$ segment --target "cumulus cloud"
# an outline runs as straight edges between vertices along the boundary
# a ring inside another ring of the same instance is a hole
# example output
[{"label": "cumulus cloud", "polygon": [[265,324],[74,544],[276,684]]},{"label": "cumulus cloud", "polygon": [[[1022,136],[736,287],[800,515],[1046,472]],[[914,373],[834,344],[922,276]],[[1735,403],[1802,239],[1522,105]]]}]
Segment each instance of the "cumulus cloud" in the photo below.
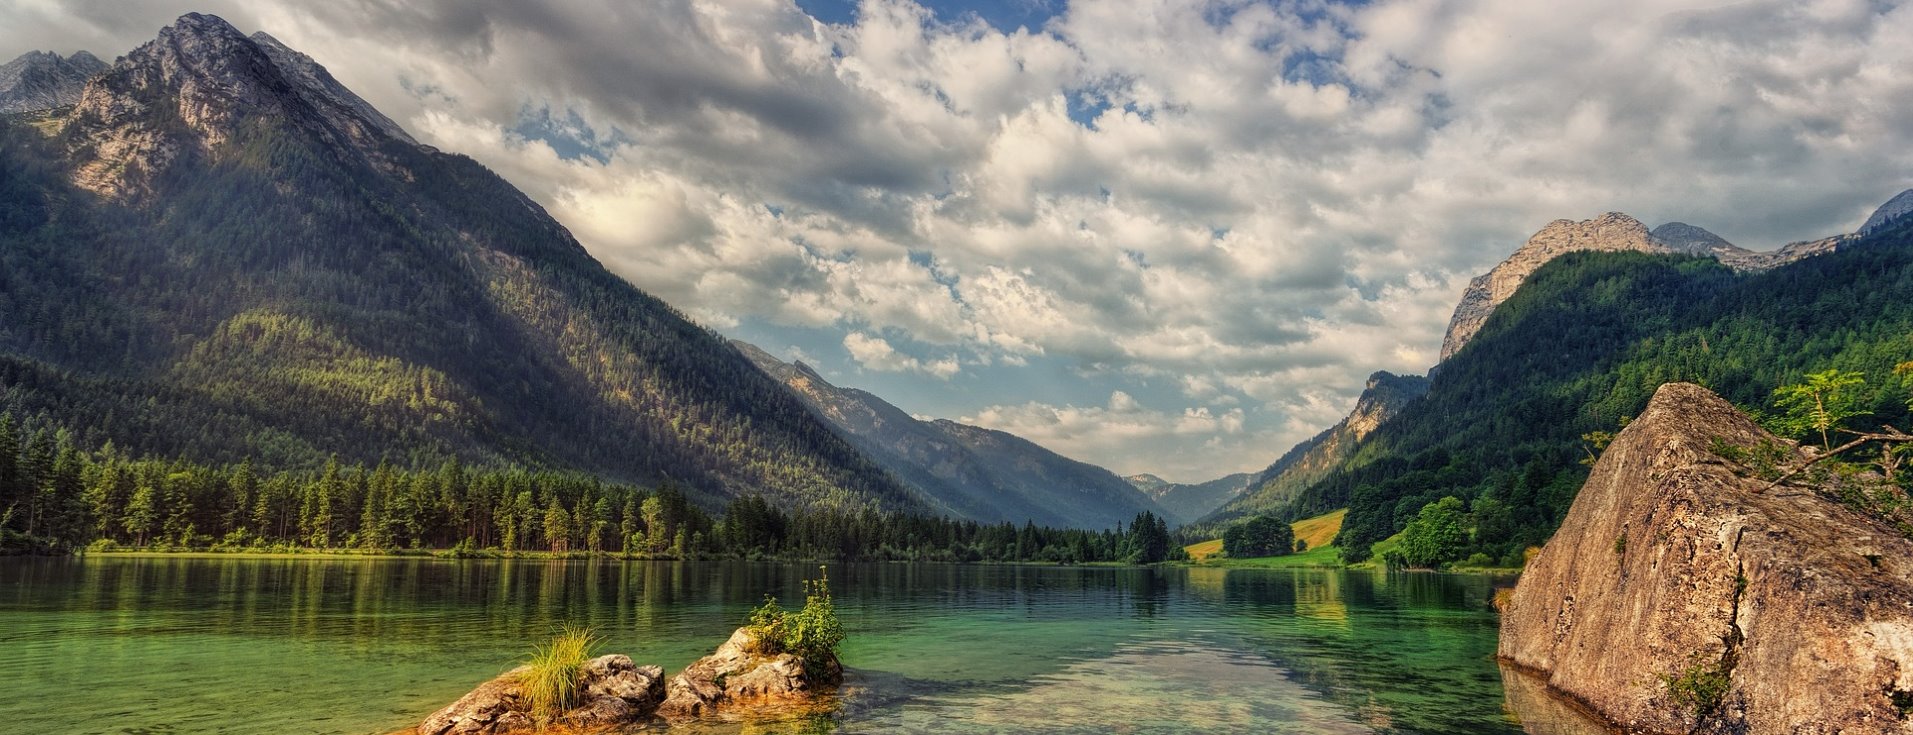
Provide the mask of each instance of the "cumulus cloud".
[{"label": "cumulus cloud", "polygon": [[957,373],[960,369],[957,360],[952,357],[925,361],[898,351],[882,337],[853,332],[845,336],[843,343],[854,361],[866,369],[882,372],[904,372],[919,373],[945,379]]},{"label": "cumulus cloud", "polygon": [[[1847,230],[1913,178],[1913,9],[1882,0],[1628,0],[1540,3],[1523,0],[1395,0],[1347,5],[1316,0],[1074,0],[1034,28],[995,28],[972,13],[937,12],[908,0],[864,0],[849,23],[823,23],[789,0],[522,3],[505,0],[141,3],[45,0],[0,6],[0,43],[17,52],[40,46],[122,53],[185,9],[210,10],[306,51],[427,143],[475,156],[548,206],[607,266],[718,329],[755,324],[839,333],[848,363],[885,376],[916,376],[947,405],[1095,463],[1127,466],[1141,455],[1180,463],[1190,480],[1255,468],[1340,416],[1370,371],[1420,372],[1433,362],[1448,312],[1468,276],[1486,269],[1549,220],[1622,210],[1649,222],[1687,220],[1756,250]],[[1189,404],[1184,412],[1058,407],[1043,376],[1061,373],[1151,405]],[[970,369],[1021,367],[1032,379],[965,383]],[[1136,419],[1108,427],[1079,421],[1094,412]]]}]

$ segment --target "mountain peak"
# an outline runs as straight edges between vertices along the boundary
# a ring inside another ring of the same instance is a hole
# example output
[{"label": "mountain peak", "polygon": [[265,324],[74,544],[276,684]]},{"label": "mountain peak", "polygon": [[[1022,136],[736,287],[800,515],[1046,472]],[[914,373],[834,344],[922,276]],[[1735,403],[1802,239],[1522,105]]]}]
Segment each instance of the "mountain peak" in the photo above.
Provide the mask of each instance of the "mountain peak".
[{"label": "mountain peak", "polygon": [[88,80],[106,69],[107,65],[91,54],[82,50],[64,58],[52,51],[30,51],[0,67],[0,114],[11,114],[49,110],[75,104]]},{"label": "mountain peak", "polygon": [[311,57],[289,47],[263,30],[253,34],[250,38],[273,62],[280,72],[304,91],[308,100],[348,131],[356,127],[347,122],[355,118],[391,138],[411,144],[417,143],[402,127],[340,83],[321,65]]},{"label": "mountain peak", "polygon": [[1580,221],[1563,219],[1555,220],[1536,233],[1517,251],[1488,272],[1471,280],[1451,320],[1440,354],[1440,360],[1445,361],[1469,341],[1479,330],[1495,307],[1510,297],[1529,275],[1549,261],[1565,253],[1583,251],[1617,251],[1668,252],[1669,248],[1656,241],[1642,222],[1624,213],[1610,212],[1593,219]]},{"label": "mountain peak", "polygon": [[1913,211],[1913,189],[1909,189],[1898,194],[1882,205],[1869,217],[1860,229],[1858,234],[1865,235],[1884,227]]},{"label": "mountain peak", "polygon": [[220,156],[228,141],[267,131],[290,132],[340,154],[376,157],[386,142],[415,143],[398,126],[341,85],[313,60],[263,33],[250,38],[218,16],[188,12],[86,86],[67,122],[77,162],[74,183],[109,198],[130,198],[147,192],[154,177],[183,156]]},{"label": "mountain peak", "polygon": [[1681,222],[1669,222],[1653,229],[1650,234],[1656,240],[1676,251],[1696,255],[1713,255],[1717,249],[1736,247],[1725,239],[1703,228]]}]

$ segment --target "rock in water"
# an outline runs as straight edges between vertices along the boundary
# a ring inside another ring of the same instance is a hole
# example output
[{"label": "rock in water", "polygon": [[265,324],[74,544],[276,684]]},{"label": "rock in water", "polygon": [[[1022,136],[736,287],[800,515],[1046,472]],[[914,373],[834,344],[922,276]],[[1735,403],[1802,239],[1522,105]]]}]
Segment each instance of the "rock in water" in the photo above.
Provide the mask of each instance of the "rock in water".
[{"label": "rock in water", "polygon": [[[657,666],[636,666],[629,657],[621,654],[610,654],[593,659],[585,664],[582,674],[580,704],[560,716],[559,721],[573,727],[588,729],[634,723],[649,716],[664,699],[663,670]],[[522,666],[481,685],[452,704],[426,718],[416,729],[417,735],[499,735],[536,732],[538,725],[523,694],[522,677],[530,668]]]},{"label": "rock in water", "polygon": [[667,699],[659,711],[667,717],[691,717],[704,715],[726,704],[759,705],[802,702],[842,681],[841,664],[833,657],[817,666],[814,674],[807,670],[802,659],[790,653],[765,654],[751,628],[739,628],[713,655],[697,660],[669,682]]},{"label": "rock in water", "polygon": [[[1645,412],[1620,433],[1600,459],[1556,535],[1527,568],[1503,618],[1499,652],[1504,660],[1544,677],[1547,686],[1631,733],[1913,733],[1913,724],[1898,704],[1913,701],[1913,544],[1891,527],[1806,491],[1774,488],[1714,454],[1715,441],[1749,449],[1776,440],[1728,402],[1693,384],[1667,384],[1658,391]],[[1691,672],[1723,675],[1719,704],[1705,715],[1673,694],[1667,678]],[[1790,449],[1786,464],[1802,461],[1806,454]]]}]

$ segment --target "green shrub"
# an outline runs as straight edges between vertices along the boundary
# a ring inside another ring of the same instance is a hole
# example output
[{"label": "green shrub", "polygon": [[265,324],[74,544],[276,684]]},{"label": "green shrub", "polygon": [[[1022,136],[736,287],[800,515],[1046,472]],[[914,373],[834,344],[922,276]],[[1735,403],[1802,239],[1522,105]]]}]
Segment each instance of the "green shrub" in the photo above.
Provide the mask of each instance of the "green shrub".
[{"label": "green shrub", "polygon": [[1696,660],[1680,673],[1661,677],[1673,701],[1698,717],[1703,717],[1714,713],[1720,706],[1731,684],[1729,672],[1723,664]]},{"label": "green shrub", "polygon": [[542,720],[549,720],[576,706],[583,667],[590,660],[592,651],[601,640],[588,628],[565,627],[549,644],[535,646],[533,656],[528,662],[530,669],[521,676],[525,695],[534,716]]},{"label": "green shrub", "polygon": [[806,604],[795,613],[782,610],[774,596],[767,596],[764,603],[752,612],[748,625],[757,640],[758,652],[765,654],[790,653],[803,660],[807,669],[814,673],[827,662],[834,658],[845,635],[843,625],[836,615],[828,584],[827,571],[821,566],[819,579],[805,581]]}]

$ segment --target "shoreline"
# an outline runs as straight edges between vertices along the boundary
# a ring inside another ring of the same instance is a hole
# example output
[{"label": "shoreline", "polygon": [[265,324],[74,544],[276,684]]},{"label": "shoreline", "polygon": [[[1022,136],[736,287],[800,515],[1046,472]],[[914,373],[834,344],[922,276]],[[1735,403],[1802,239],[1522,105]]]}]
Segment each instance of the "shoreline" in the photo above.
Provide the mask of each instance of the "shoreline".
[{"label": "shoreline", "polygon": [[[924,559],[844,559],[817,557],[690,557],[635,555],[601,552],[502,551],[455,553],[451,549],[383,550],[312,549],[308,550],[118,549],[81,551],[66,556],[80,557],[204,559],[349,559],[371,560],[392,559],[459,561],[507,561],[714,562],[815,563],[923,563],[962,566],[1022,566],[1035,567],[1136,569],[1156,568],[1386,572],[1390,570],[1371,562],[1352,565],[1318,563],[1256,564],[1253,560],[1227,559],[1136,564],[1113,562],[1064,563],[1029,561],[959,561]],[[1519,568],[1481,567],[1439,569],[1401,569],[1396,572],[1488,577],[1519,577],[1523,570]],[[50,559],[63,555],[39,555]]]}]

